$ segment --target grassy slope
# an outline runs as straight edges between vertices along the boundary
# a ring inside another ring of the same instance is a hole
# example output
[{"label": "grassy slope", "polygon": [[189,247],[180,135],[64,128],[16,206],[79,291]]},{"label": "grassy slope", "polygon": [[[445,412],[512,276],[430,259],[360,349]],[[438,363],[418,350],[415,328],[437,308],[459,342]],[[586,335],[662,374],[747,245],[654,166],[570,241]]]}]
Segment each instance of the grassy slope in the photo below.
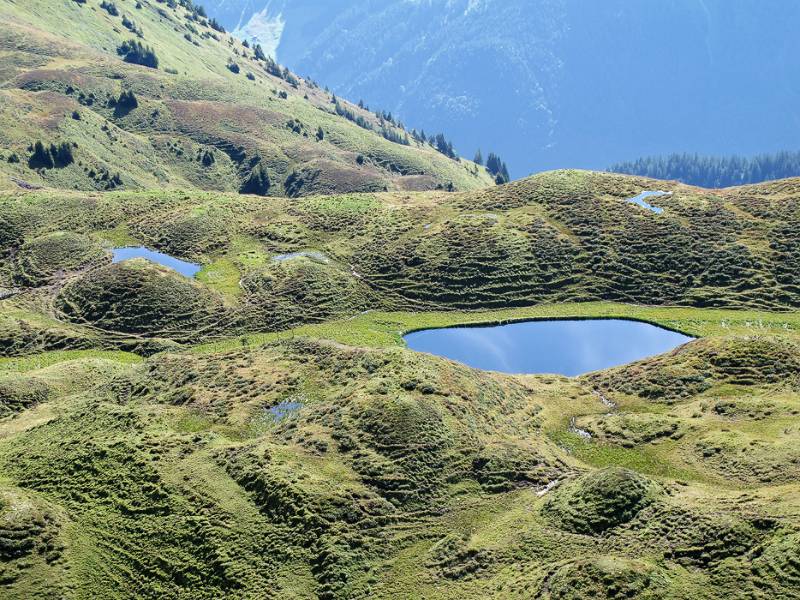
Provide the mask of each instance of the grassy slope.
[{"label": "grassy slope", "polygon": [[[85,335],[85,347],[132,347],[153,338],[200,341],[349,318],[363,311],[434,310],[499,310],[565,302],[608,301],[629,304],[787,311],[800,305],[797,252],[800,223],[797,200],[800,190],[796,180],[716,192],[667,183],[674,195],[659,200],[666,211],[659,216],[625,201],[640,190],[655,187],[656,181],[570,170],[541,174],[494,190],[452,194],[446,192],[358,194],[263,201],[259,197],[209,192],[14,192],[0,195],[0,231],[11,254],[0,260],[0,287],[21,289],[24,293],[6,301],[4,346],[17,336],[20,321],[31,324],[30,348],[36,350],[49,340],[41,330],[52,329],[50,349],[74,343],[62,339]],[[160,276],[155,268],[95,267],[109,260],[102,248],[120,244],[142,244],[200,264],[199,286],[187,286],[178,276]],[[167,296],[166,304],[159,321],[146,315]],[[291,260],[275,261],[276,255],[304,252]],[[129,302],[123,298],[149,296],[149,303]],[[72,262],[58,262],[62,254]]]},{"label": "grassy slope", "polygon": [[[248,176],[254,160],[259,156],[271,179],[270,195],[284,195],[284,181],[292,174],[306,183],[292,192],[301,194],[392,189],[423,189],[452,184],[458,189],[469,189],[491,184],[488,174],[467,161],[452,162],[428,146],[395,144],[334,114],[331,96],[303,79],[296,88],[271,75],[237,39],[190,20],[184,8],[146,0],[138,10],[132,0],[116,1],[120,16],[112,16],[94,0],[81,4],[68,0],[1,1],[0,54],[5,65],[0,75],[0,127],[3,152],[0,162],[0,187],[17,187],[10,177],[37,185],[83,189],[106,189],[102,172],[120,173],[124,188],[197,188],[235,191]],[[75,164],[62,168],[33,170],[27,166],[28,146],[39,138],[46,143],[76,143]],[[136,37],[120,24],[125,14],[145,33],[142,42],[154,48],[161,63],[156,70],[121,62],[115,51],[122,42]],[[128,113],[106,105],[109,98],[116,99],[124,88],[135,91],[140,106]],[[376,116],[346,103],[347,107],[380,129]],[[216,158],[212,165],[204,165],[196,157],[207,150]],[[295,133],[286,124],[296,120],[303,126]],[[231,60],[240,66],[237,75],[226,67]],[[318,127],[326,133],[323,141],[315,140]],[[17,163],[6,162],[13,153],[22,159]],[[358,154],[365,158],[363,165],[356,162]],[[73,110],[81,120],[72,119]]]},{"label": "grassy slope", "polygon": [[[11,597],[228,597],[335,598],[627,597],[680,598],[792,597],[798,581],[800,489],[797,485],[800,333],[791,260],[798,183],[792,181],[714,192],[675,185],[660,218],[622,202],[653,181],[579,172],[555,172],[484,193],[371,194],[270,201],[212,192],[87,193],[15,192],[2,198],[7,255],[1,261],[5,286],[28,286],[0,305],[5,355],[0,361],[0,395],[6,416],[0,419],[0,547],[4,592]],[[653,322],[700,337],[674,353],[574,379],[485,373],[404,349],[401,333],[423,327],[567,317],[624,317]],[[98,264],[97,250],[115,243],[143,243],[203,264],[197,296],[216,301],[209,341],[196,345],[198,320],[180,300],[188,284],[164,271],[136,263],[128,270]],[[569,280],[553,287],[549,269],[527,270],[526,256],[554,253],[560,239],[573,245],[574,266]],[[153,324],[150,312],[129,311],[139,303],[149,311],[167,299],[157,318],[184,307],[167,328],[144,333],[109,331],[110,323]],[[63,302],[90,311],[130,291],[137,293],[92,324],[66,321]],[[632,240],[646,240],[641,290],[630,288],[623,249]],[[417,249],[393,280],[380,267],[387,237],[393,247]],[[749,256],[734,253],[723,270],[712,245],[747,247]],[[318,252],[279,263],[270,257],[290,251]],[[742,284],[760,278],[774,283],[763,289]],[[436,298],[412,291],[449,287]],[[597,228],[604,228],[603,245],[593,243]]]},{"label": "grassy slope", "polygon": [[[50,385],[49,397],[0,425],[0,457],[6,466],[5,495],[40,503],[50,523],[43,531],[27,526],[27,539],[55,538],[56,555],[38,564],[38,550],[8,564],[14,583],[6,588],[11,597],[35,595],[36,586],[54,586],[75,597],[177,595],[246,597],[262,589],[272,589],[278,597],[395,597],[402,594],[445,598],[541,594],[557,570],[570,586],[628,586],[666,597],[745,597],[764,587],[787,596],[795,583],[785,564],[799,549],[792,534],[799,491],[786,465],[796,461],[793,424],[797,410],[797,378],[738,380],[720,371],[705,389],[670,399],[642,398],[635,389],[619,390],[611,373],[573,380],[550,376],[513,377],[481,373],[401,349],[371,350],[295,338],[260,346],[209,353],[155,356],[140,366],[127,367],[109,357],[75,358],[18,374],[9,363],[3,381],[21,388],[20,376]],[[601,501],[574,474],[609,465],[627,467],[658,483],[653,501],[605,534],[571,531],[554,506],[570,489],[591,506]],[[716,333],[686,347],[712,343],[716,354],[734,355],[754,339],[781,347],[781,334],[731,335],[717,325]],[[54,382],[97,361],[119,365],[111,376],[94,369],[57,387]],[[656,371],[691,375],[691,358],[673,355]],[[288,402],[302,403],[300,410],[277,423],[265,409]],[[592,309],[562,310],[561,314],[606,314],[615,307],[596,306]],[[572,432],[571,418],[596,436],[588,442]],[[599,386],[618,406],[610,412],[593,391]],[[688,316],[664,310],[660,316],[674,323]],[[719,313],[697,317],[702,321],[728,317]],[[562,482],[554,491],[543,491],[552,480]],[[729,457],[721,461],[709,446]],[[85,392],[103,381],[113,383]]]}]

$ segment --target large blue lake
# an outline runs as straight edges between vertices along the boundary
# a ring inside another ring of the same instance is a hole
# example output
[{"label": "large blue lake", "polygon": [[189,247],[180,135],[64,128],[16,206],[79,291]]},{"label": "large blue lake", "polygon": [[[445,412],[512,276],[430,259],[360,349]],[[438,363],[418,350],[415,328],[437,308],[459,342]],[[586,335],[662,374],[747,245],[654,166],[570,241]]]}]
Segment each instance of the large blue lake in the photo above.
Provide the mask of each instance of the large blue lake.
[{"label": "large blue lake", "polygon": [[685,335],[642,322],[616,319],[599,319],[595,320],[561,320],[533,321],[483,327],[460,327],[425,330],[407,334],[404,338],[411,349],[445,357],[476,368],[516,374],[558,374],[573,376],[624,364],[666,352],[693,339]]},{"label": "large blue lake", "polygon": [[113,255],[112,262],[115,263],[134,258],[143,258],[155,263],[172,269],[185,276],[190,278],[195,276],[202,268],[200,265],[178,259],[169,255],[148,249],[144,247],[119,247],[112,250]]}]

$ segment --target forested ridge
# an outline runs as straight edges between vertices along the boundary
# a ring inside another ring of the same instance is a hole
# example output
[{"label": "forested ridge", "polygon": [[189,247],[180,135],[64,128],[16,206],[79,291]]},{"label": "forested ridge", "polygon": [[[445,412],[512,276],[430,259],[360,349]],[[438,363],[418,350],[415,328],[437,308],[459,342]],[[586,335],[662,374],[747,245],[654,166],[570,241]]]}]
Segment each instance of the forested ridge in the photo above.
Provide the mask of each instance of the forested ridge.
[{"label": "forested ridge", "polygon": [[688,184],[709,188],[720,188],[800,176],[800,151],[782,151],[774,154],[761,154],[750,157],[736,156],[706,156],[687,153],[645,157],[632,161],[618,163],[611,166],[609,172],[650,177],[658,179],[675,180]]}]

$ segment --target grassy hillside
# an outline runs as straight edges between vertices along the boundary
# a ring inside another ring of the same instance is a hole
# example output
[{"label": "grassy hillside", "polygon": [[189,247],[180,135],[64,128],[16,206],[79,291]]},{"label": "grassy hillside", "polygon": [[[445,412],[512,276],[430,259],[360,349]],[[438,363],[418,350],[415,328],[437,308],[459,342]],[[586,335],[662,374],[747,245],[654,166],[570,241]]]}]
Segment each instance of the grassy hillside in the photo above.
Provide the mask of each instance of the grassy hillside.
[{"label": "grassy hillside", "polygon": [[[9,190],[0,197],[1,274],[5,298],[0,305],[0,583],[6,597],[285,598],[714,598],[793,597],[799,581],[800,542],[797,417],[800,412],[800,326],[796,264],[800,181],[712,191],[668,183],[672,196],[650,200],[665,210],[660,215],[625,201],[656,182],[615,175],[562,170],[494,189],[451,194],[446,192],[354,194],[271,200],[222,192]],[[666,355],[578,378],[501,375],[406,350],[400,334],[414,329],[468,323],[568,317],[636,317],[700,338]],[[138,243],[202,265],[196,280],[141,259],[111,264],[111,247]]]},{"label": "grassy hillside", "polygon": [[[4,302],[5,323],[0,339],[5,352],[17,353],[27,338],[31,348],[74,346],[76,334],[89,346],[130,347],[226,338],[250,332],[273,331],[350,316],[366,310],[500,309],[566,301],[608,301],[655,305],[792,310],[800,306],[798,255],[800,181],[794,180],[715,192],[668,183],[673,195],[652,200],[665,210],[660,216],[625,200],[656,185],[655,181],[616,175],[564,171],[543,174],[495,189],[457,194],[443,192],[359,194],[264,201],[254,196],[215,193],[14,191],[0,195],[0,229],[7,255],[0,259],[0,287],[20,293]],[[116,245],[143,245],[201,265],[196,283],[147,262],[110,265],[110,248]],[[15,323],[27,323],[24,336]]]},{"label": "grassy hillside", "polygon": [[[409,147],[386,140],[374,115],[342,103],[373,130],[338,115],[330,97],[310,82],[265,72],[266,63],[183,2],[149,1],[0,0],[0,585],[2,598],[226,598],[335,599],[634,598],[794,598],[800,585],[800,179],[715,191],[621,175],[559,170],[495,188],[484,170],[411,141]],[[626,318],[655,323],[698,338],[669,353],[576,378],[487,372],[407,349],[401,334],[421,328],[552,318]],[[141,245],[200,266],[195,278],[142,258],[113,262],[113,250]],[[139,32],[158,58],[158,69],[123,62],[116,49]],[[662,214],[628,201],[642,191],[660,188],[672,194],[649,200]]]},{"label": "grassy hillside", "polygon": [[[369,130],[338,114],[332,96],[312,83],[287,72],[270,75],[267,62],[230,35],[212,28],[208,20],[180,3],[154,0],[115,0],[102,7],[100,0],[1,0],[0,15],[0,188],[39,186],[86,190],[176,188],[250,192],[273,196],[441,188],[470,189],[493,184],[487,171],[467,161],[454,161],[411,139],[407,147],[382,137],[382,129],[402,139],[405,132],[354,105],[339,100],[340,111],[361,119]],[[126,62],[120,48],[133,40],[153,50],[158,62],[157,68]],[[34,153],[35,142],[71,148],[72,159],[50,161]],[[120,100],[123,92],[132,92],[136,101]]]},{"label": "grassy hillside", "polygon": [[[733,314],[708,315],[711,334],[675,353],[610,372],[573,380],[551,376],[516,377],[485,373],[399,348],[369,349],[301,337],[203,354],[161,354],[139,363],[106,355],[62,355],[52,365],[13,360],[2,364],[3,403],[12,416],[0,422],[3,580],[8,597],[253,597],[268,589],[275,598],[460,597],[553,597],[749,598],[765,592],[788,599],[796,588],[797,525],[796,444],[798,325],[796,315],[784,317],[794,333],[728,334],[724,321]],[[721,365],[698,386],[690,384],[708,356]],[[653,394],[651,380],[668,372],[667,393]],[[759,369],[765,358],[784,368],[768,375]],[[575,424],[593,434],[588,441],[574,433]],[[631,372],[649,373],[640,385]]]}]

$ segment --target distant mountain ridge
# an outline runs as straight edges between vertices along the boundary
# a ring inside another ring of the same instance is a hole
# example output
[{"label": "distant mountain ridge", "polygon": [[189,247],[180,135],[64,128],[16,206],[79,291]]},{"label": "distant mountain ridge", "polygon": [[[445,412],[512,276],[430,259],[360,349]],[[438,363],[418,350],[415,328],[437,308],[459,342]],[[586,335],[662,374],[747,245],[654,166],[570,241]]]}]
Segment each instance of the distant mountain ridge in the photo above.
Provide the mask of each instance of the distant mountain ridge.
[{"label": "distant mountain ridge", "polygon": [[676,0],[666,3],[648,3],[625,0],[591,3],[575,0],[337,0],[321,4],[312,0],[214,0],[207,7],[230,27],[239,26],[243,8],[248,6],[264,20],[279,19],[283,25],[276,51],[281,62],[328,85],[343,97],[364,100],[399,115],[409,126],[427,129],[435,126],[451,134],[458,151],[470,157],[479,145],[506,158],[515,177],[550,168],[574,167],[599,168],[628,157],[687,151],[709,154],[754,154],[792,148],[799,134],[800,58],[794,50],[793,32],[800,26],[800,4],[774,1],[755,3],[738,0]]}]

